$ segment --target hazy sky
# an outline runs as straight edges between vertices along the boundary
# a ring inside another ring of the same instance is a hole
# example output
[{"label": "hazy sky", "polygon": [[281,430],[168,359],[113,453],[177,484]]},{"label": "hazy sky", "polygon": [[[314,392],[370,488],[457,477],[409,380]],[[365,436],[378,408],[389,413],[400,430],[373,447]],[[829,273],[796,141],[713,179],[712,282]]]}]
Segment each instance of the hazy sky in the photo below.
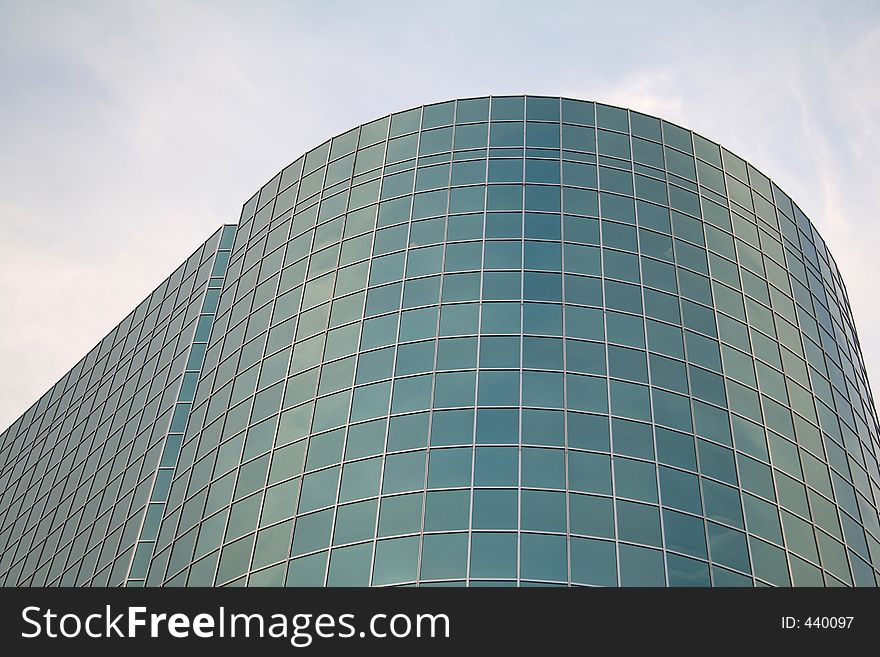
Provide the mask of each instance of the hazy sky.
[{"label": "hazy sky", "polygon": [[880,188],[880,131],[880,2],[817,2],[635,2],[471,1],[250,2],[0,0],[0,431],[8,425],[56,381],[224,221],[237,221],[241,206],[261,184],[298,155],[336,133],[389,112],[456,97],[510,93],[564,95],[622,105],[675,121],[729,147],[774,179],[814,221],[833,252],[848,285],[869,374],[880,380],[880,310],[877,303]]}]

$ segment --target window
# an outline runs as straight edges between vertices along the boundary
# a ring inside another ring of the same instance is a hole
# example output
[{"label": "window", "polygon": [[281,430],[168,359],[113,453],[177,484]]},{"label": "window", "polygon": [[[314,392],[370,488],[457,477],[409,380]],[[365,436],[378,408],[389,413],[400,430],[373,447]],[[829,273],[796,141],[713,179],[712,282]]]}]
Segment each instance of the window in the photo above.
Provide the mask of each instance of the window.
[{"label": "window", "polygon": [[420,489],[424,487],[426,452],[423,450],[414,452],[390,455],[386,458],[383,485],[383,493],[392,493]]},{"label": "window", "polygon": [[546,488],[565,488],[565,471],[564,458],[565,454],[562,450],[537,448],[522,448],[522,486]]},{"label": "window", "polygon": [[372,538],[375,534],[376,512],[378,501],[374,499],[337,507],[333,544],[343,544]]},{"label": "window", "polygon": [[617,507],[618,536],[621,540],[659,547],[661,543],[660,518],[659,509],[654,506],[618,500]]},{"label": "window", "polygon": [[481,408],[477,414],[477,420],[476,443],[481,444],[517,444],[519,437],[519,412],[515,409],[493,409]]},{"label": "window", "polygon": [[572,537],[571,542],[571,577],[573,583],[600,586],[617,586],[617,568],[615,550],[615,544],[609,541],[604,541]]},{"label": "window", "polygon": [[449,449],[432,449],[429,453],[428,476],[428,488],[442,488],[471,485],[472,450],[468,448],[451,448]]},{"label": "window", "polygon": [[469,444],[473,443],[473,435],[474,413],[469,408],[460,410],[446,410],[434,411],[432,415],[432,421],[430,442],[432,446]]},{"label": "window", "polygon": [[567,581],[567,554],[565,537],[560,535],[534,534],[523,533],[520,538],[520,555],[521,560],[520,575],[522,579],[548,581]]},{"label": "window", "polygon": [[418,575],[419,541],[418,537],[406,537],[381,541],[377,542],[372,584],[377,585],[384,585],[414,581]]},{"label": "window", "polygon": [[342,473],[342,480],[339,498],[341,503],[377,495],[379,491],[379,480],[382,466],[381,459],[374,458],[345,464]]},{"label": "window", "polygon": [[516,489],[495,489],[481,490],[474,490],[473,529],[505,529],[516,530],[518,526],[519,511],[518,506],[518,494]]},{"label": "window", "polygon": [[383,498],[380,507],[378,536],[390,536],[420,531],[423,499],[423,493],[409,494]]},{"label": "window", "polygon": [[450,490],[448,491],[432,491],[427,494],[425,506],[425,531],[466,530],[469,524],[470,502],[470,490]]},{"label": "window", "polygon": [[566,529],[565,495],[561,492],[522,490],[522,502],[521,521],[523,530],[530,530],[556,532],[563,533]]},{"label": "window", "polygon": [[421,580],[462,578],[467,575],[468,548],[468,537],[467,533],[425,535],[423,544],[421,564]]},{"label": "window", "polygon": [[472,536],[471,557],[471,578],[515,578],[517,573],[517,533],[486,533],[474,532]]},{"label": "window", "polygon": [[665,577],[662,553],[658,550],[623,544],[620,548],[620,586],[665,586]]},{"label": "window", "polygon": [[475,454],[474,481],[474,486],[515,486],[518,482],[518,470],[519,458],[518,449],[514,448],[490,447],[476,448]]},{"label": "window", "polygon": [[365,586],[369,585],[370,565],[373,549],[372,543],[363,543],[358,545],[354,545],[335,549],[331,552],[328,576],[327,582],[328,586]]}]

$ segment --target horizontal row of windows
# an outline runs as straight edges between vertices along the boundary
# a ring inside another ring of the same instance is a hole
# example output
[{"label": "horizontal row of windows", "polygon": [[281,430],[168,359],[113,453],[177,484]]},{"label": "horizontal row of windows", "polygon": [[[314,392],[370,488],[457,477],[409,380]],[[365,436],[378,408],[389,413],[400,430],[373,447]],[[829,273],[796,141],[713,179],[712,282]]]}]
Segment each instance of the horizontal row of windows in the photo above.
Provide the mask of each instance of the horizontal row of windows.
[{"label": "horizontal row of windows", "polygon": [[[761,427],[736,416],[732,419],[737,453],[733,452],[729,432],[712,433],[709,440],[699,437],[695,452],[694,437],[656,426],[656,458],[650,426],[615,417],[613,441],[609,439],[607,418],[568,412],[568,431],[562,430],[563,414],[551,411],[523,409],[521,421],[518,409],[479,409],[475,429],[473,409],[434,411],[430,425],[428,413],[391,417],[386,445],[384,421],[352,426],[344,443],[344,462],[421,448],[430,443],[432,451],[445,446],[477,445],[477,451],[487,455],[518,454],[502,445],[530,445],[524,452],[562,465],[564,452],[538,446],[565,446],[569,449],[621,454],[640,459],[655,459],[669,466],[696,472],[698,451],[702,474],[735,485],[739,481],[746,490],[774,501],[778,493],[783,504],[809,518],[802,484],[783,478],[787,483],[783,488],[777,475],[775,490],[769,465],[771,453],[774,465],[796,480],[803,481],[830,498],[834,496],[827,466],[818,458],[770,432],[769,449]],[[242,459],[249,463],[247,471],[255,478],[251,484],[242,484],[244,493],[263,482],[269,464],[266,457],[256,458],[271,447],[276,423],[273,419],[222,444],[217,452],[209,452],[212,443],[200,442],[199,459],[189,482],[190,490],[197,490],[213,477],[222,477]],[[306,458],[306,441],[290,442],[291,437],[279,431],[269,476],[270,483],[332,465],[343,460],[343,430],[311,436]],[[855,518],[863,517],[865,525],[879,537],[877,514],[836,472],[832,472],[839,504]],[[711,409],[697,408],[698,423],[712,418]],[[534,425],[542,420],[548,424],[548,435],[537,434]],[[411,483],[419,488],[423,477],[415,474]],[[477,478],[476,485],[492,485],[492,481]],[[468,451],[456,446],[456,453],[467,458]],[[529,478],[522,485],[542,485]],[[400,462],[420,458],[411,453]],[[371,468],[381,467],[381,461],[373,459]],[[356,471],[368,465],[362,464],[350,466]],[[563,478],[558,476],[556,486],[563,486]],[[421,451],[422,469],[423,474],[425,451]],[[192,463],[193,453],[189,449],[188,463]],[[593,455],[594,463],[601,463],[599,456]]]},{"label": "horizontal row of windows", "polygon": [[[516,570],[516,546],[520,543],[522,561],[531,558],[528,545],[532,541],[563,546],[567,540],[572,546],[571,567],[576,570],[599,566],[594,555],[585,554],[574,548],[582,543],[602,545],[611,561],[601,560],[601,570],[611,566],[612,578],[582,583],[614,585],[614,553],[660,546],[661,517],[657,507],[618,501],[614,513],[609,499],[578,495],[571,497],[572,537],[542,533],[475,530],[470,534],[448,529],[459,524],[459,517],[468,515],[468,507],[457,504],[458,490],[423,495],[407,495],[384,499],[378,522],[380,540],[375,543],[378,553],[395,545],[412,544],[417,558],[420,541],[424,546],[442,545],[455,551],[458,541],[465,552],[461,571],[429,574],[433,566],[422,563],[422,577],[429,579],[460,577],[526,577],[567,582],[565,551],[561,562],[540,575]],[[324,567],[316,563],[330,544],[330,533],[334,533],[333,550],[345,555],[355,549],[365,551],[368,558],[360,564],[357,581],[348,584],[365,585],[370,582],[372,543],[358,543],[373,534],[377,516],[376,500],[338,508],[336,516],[325,511],[298,519],[291,544],[292,522],[281,523],[224,545],[216,582],[221,584],[248,571],[248,564],[255,570],[293,555],[291,571],[299,580],[287,584],[303,585],[307,576],[320,578],[310,584],[323,585]],[[744,572],[750,572],[750,553],[756,575],[776,585],[789,585],[785,551],[753,536],[746,535],[724,526],[665,509],[662,516],[665,545],[671,558],[687,557],[700,560],[704,569],[711,550],[712,562]],[[193,572],[201,572],[203,554],[216,568],[218,552],[211,553],[213,541],[202,537],[216,535],[216,530],[205,526],[182,537],[171,552],[167,575],[174,575],[182,564],[194,559]],[[491,572],[482,565],[467,571],[466,554],[469,543],[475,547],[483,541],[497,549],[508,543],[514,553],[506,556],[504,550],[495,556],[504,563]],[[846,581],[851,581],[842,547],[820,531],[819,542],[827,563],[824,567]],[[812,552],[802,560],[789,553],[788,558],[817,572],[818,552],[814,538]],[[418,531],[423,516],[425,523],[434,523],[442,532],[407,537],[407,532]],[[874,582],[870,570],[862,563],[859,583]],[[619,543],[595,540],[613,533],[616,520]],[[372,584],[398,583],[376,578],[376,570]],[[212,584],[214,580],[191,582],[190,584]],[[381,557],[377,557],[376,569],[382,571]],[[481,515],[474,502],[473,517]],[[540,566],[520,563],[526,569]],[[662,586],[662,580],[649,583]]]},{"label": "horizontal row of windows", "polygon": [[[468,577],[479,579],[533,580],[537,583],[560,582],[605,586],[664,586],[667,582],[662,551],[633,545],[613,543],[594,539],[571,537],[571,564],[569,567],[565,537],[541,534],[512,534],[500,532],[479,532],[471,535],[450,533],[388,539],[377,542],[374,562],[372,543],[362,543],[333,549],[329,558],[325,550],[250,575],[250,586],[283,585],[287,571],[287,586],[313,586],[326,584],[332,586],[354,586],[402,584],[422,580],[443,580]],[[189,585],[211,585],[216,570],[218,585],[242,574],[242,563],[254,548],[252,536],[225,548],[218,566],[218,552],[196,563],[183,577],[189,576]],[[667,552],[668,585],[677,586],[709,585],[709,563]],[[712,564],[715,585],[752,585],[751,578]],[[257,564],[275,556],[265,542],[254,551]],[[809,565],[801,584],[822,582],[821,572]],[[779,574],[764,574],[777,583]]]},{"label": "horizontal row of windows", "polygon": [[[700,513],[700,493],[696,478],[669,468],[662,468],[660,472],[661,487],[664,503],[673,505],[695,513]],[[706,505],[706,513],[714,519],[729,523],[742,528],[743,518],[740,508],[739,495],[735,490],[723,485],[714,483],[707,479],[703,479],[704,495]],[[293,510],[291,505],[297,494],[298,480],[294,480],[267,490],[267,497],[263,507],[263,523],[270,523],[284,517],[292,514]],[[618,495],[631,495],[639,499],[656,502],[656,491],[646,496],[644,491],[650,491],[645,487],[646,476],[640,476],[636,469],[629,473],[627,463],[634,467],[639,463],[626,459],[615,459],[617,478]],[[239,533],[248,531],[247,526],[250,525],[251,532],[256,525],[256,514],[253,509],[249,513],[247,509],[255,505],[255,509],[259,509],[261,503],[260,496],[245,499],[233,505],[233,512],[228,527],[233,528],[227,531],[227,540],[234,539]],[[504,476],[504,468],[492,467],[493,462],[497,467],[498,458],[503,462],[513,456],[514,460],[508,468],[509,474],[515,478],[516,460],[517,450],[510,450],[506,448],[479,448],[477,454],[478,462],[482,458],[484,462],[484,469],[489,464],[485,472],[490,477]],[[772,526],[767,523],[768,516],[764,510],[766,503],[746,495],[747,500],[754,500],[747,504],[747,511],[748,521],[752,531],[756,531],[772,540],[776,533]],[[820,513],[819,522],[833,533],[839,536],[840,534],[833,506],[828,502],[823,502],[824,506],[815,506],[822,498],[812,497],[811,502],[814,507],[814,513]],[[303,498],[309,501],[300,503],[300,510],[302,513],[304,504],[306,512],[315,507],[315,495],[321,495],[319,487],[315,488],[318,478],[311,481],[307,479],[303,487]],[[344,475],[339,499],[343,502],[352,499],[357,499],[358,495],[350,486],[363,484],[363,477],[352,474],[347,483]],[[444,455],[444,460],[440,460],[442,470],[444,465],[448,467],[463,450],[441,450],[439,453]],[[394,461],[393,466],[399,475],[389,474],[390,479],[409,476],[405,473],[409,469],[402,460],[400,464]],[[444,496],[449,500],[454,496],[469,495],[468,491],[450,491],[441,493],[429,493],[429,495]],[[408,494],[397,498],[389,498],[389,505],[393,499],[395,504],[403,504],[405,500],[421,499],[421,493],[417,496]],[[794,516],[786,520],[786,532],[795,531],[789,527],[802,527]],[[216,508],[216,498],[214,488],[212,490],[211,496],[208,500],[208,509],[204,515],[212,514],[211,507]],[[546,476],[547,468],[539,462],[533,471],[539,476]],[[373,514],[360,514],[356,516],[364,522],[364,518],[375,518],[375,501],[373,501]],[[330,486],[329,492],[335,500],[338,480],[338,473],[334,485]],[[505,482],[499,479],[495,479],[489,482],[481,482],[497,484],[516,483],[514,479],[509,479]],[[494,496],[508,494],[502,491],[479,493],[488,495],[487,500]],[[611,493],[610,473],[604,489],[597,492]],[[547,503],[556,498],[544,496],[536,492],[535,500],[543,499]],[[468,504],[456,507],[458,515],[463,511],[467,517]],[[225,522],[225,516],[212,516],[212,521],[220,521],[221,529]],[[358,464],[362,468],[372,463],[378,463],[377,458]],[[358,503],[361,507],[356,505],[344,508],[346,512],[361,508],[364,503]],[[536,511],[535,518],[548,518],[548,513]],[[523,455],[537,453],[547,450],[523,450]],[[422,460],[422,467],[416,469],[424,478],[425,466]],[[390,529],[386,530],[393,534],[407,531],[399,528],[396,530]],[[199,508],[204,502],[204,495],[200,500],[194,500]],[[432,526],[431,529],[449,529],[455,527]],[[650,471],[650,482],[655,477],[653,467]],[[688,485],[689,480],[693,482],[691,485],[695,487],[693,491],[689,490]],[[303,540],[309,540],[310,532],[305,532]],[[499,517],[497,513],[489,513],[486,517]],[[412,485],[417,489],[422,486],[417,482]],[[575,495],[580,500],[586,500],[581,495]],[[594,510],[591,516],[601,515]],[[594,491],[595,486],[583,490]],[[184,524],[184,528],[191,526],[191,522]],[[598,477],[597,483],[601,484],[602,477]],[[573,481],[580,481],[580,477],[576,476]],[[288,513],[283,512],[285,507],[289,508]],[[596,500],[595,504],[604,503],[600,500]],[[538,529],[548,529],[548,527],[539,527]],[[517,526],[514,519],[513,529]],[[326,477],[326,472],[319,476]],[[209,544],[206,550],[212,549]],[[232,483],[227,476],[226,481]],[[448,474],[455,471],[454,467]],[[417,453],[406,457],[419,455]],[[342,514],[343,507],[339,509]],[[419,530],[417,525],[414,530]],[[468,466],[463,470],[469,470]],[[406,486],[401,490],[407,490]],[[232,489],[228,489],[230,495]],[[561,497],[556,501],[562,501]],[[803,502],[806,506],[806,498]],[[320,501],[316,504],[320,507]],[[419,508],[422,502],[418,502]],[[558,531],[564,531],[560,527]],[[429,480],[432,475],[428,474]],[[449,512],[454,513],[450,508]],[[246,495],[249,491],[244,491]],[[269,497],[276,501],[271,501]],[[554,514],[549,514],[551,518]],[[380,529],[380,534],[384,531]],[[781,538],[777,541],[781,543]]]}]

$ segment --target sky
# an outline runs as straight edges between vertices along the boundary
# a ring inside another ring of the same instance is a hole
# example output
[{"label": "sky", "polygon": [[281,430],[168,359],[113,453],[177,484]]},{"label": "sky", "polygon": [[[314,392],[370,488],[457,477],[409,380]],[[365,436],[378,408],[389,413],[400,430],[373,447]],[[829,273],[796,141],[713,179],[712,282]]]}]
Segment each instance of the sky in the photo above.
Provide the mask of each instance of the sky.
[{"label": "sky", "polygon": [[236,222],[243,203],[284,165],[331,136],[382,115],[421,104],[467,96],[523,93],[570,96],[624,106],[674,121],[728,147],[768,175],[795,199],[823,235],[846,280],[869,375],[880,386],[880,306],[877,302],[880,188],[880,73],[880,2],[740,1],[733,3],[673,0],[663,2],[457,1],[128,1],[0,0],[0,429],[7,427],[83,356],[223,222]]}]

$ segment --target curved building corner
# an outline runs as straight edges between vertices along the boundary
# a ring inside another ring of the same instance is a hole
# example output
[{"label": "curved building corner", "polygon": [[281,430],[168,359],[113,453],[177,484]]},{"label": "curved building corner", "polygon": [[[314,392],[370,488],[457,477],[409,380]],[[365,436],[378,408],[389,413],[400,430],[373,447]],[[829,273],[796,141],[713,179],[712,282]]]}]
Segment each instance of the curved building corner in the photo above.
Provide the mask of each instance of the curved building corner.
[{"label": "curved building corner", "polygon": [[0,438],[0,580],[6,585],[288,586],[447,585],[494,586],[876,586],[880,572],[878,422],[843,281],[831,254],[807,217],[770,179],[727,149],[677,125],[631,110],[567,98],[515,96],[455,100],[392,114],[334,137],[288,165],[245,203],[238,226],[223,229]]}]

